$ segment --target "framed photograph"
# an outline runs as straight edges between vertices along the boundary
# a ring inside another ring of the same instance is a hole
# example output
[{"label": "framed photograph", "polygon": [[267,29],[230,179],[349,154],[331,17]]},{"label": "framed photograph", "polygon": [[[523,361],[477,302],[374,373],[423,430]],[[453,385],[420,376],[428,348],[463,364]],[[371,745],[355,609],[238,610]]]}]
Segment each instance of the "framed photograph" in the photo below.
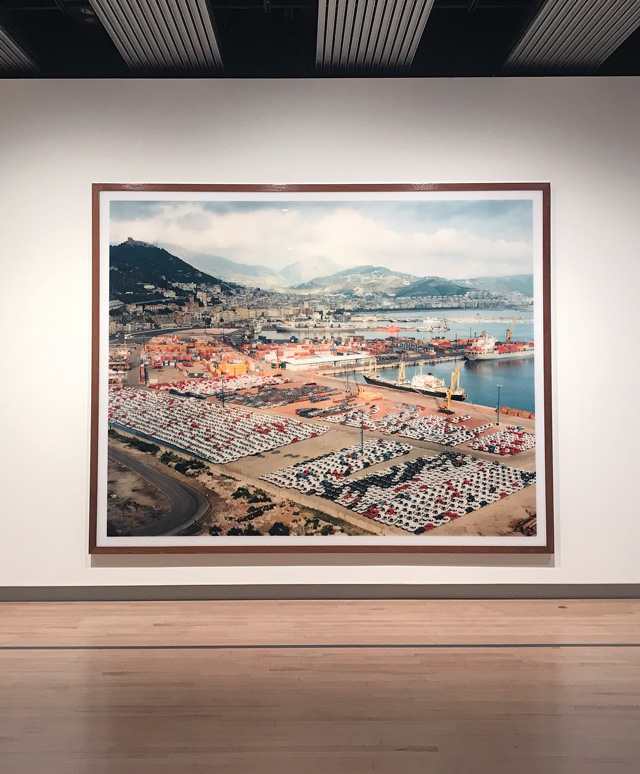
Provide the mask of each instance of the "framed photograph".
[{"label": "framed photograph", "polygon": [[550,187],[548,183],[477,183],[469,184],[252,185],[100,184],[93,185],[93,332],[89,549],[91,553],[300,552],[345,552],[552,553],[554,546],[550,322]]}]

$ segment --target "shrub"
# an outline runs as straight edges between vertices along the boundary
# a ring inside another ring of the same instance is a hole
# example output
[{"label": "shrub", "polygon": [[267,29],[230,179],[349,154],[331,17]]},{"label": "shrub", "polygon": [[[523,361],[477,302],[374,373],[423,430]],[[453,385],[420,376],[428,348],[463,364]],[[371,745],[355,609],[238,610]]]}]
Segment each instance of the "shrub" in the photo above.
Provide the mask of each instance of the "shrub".
[{"label": "shrub", "polygon": [[250,496],[248,499],[250,503],[271,502],[271,498],[267,494],[267,493],[260,489],[256,489]]},{"label": "shrub", "polygon": [[290,535],[290,528],[286,525],[281,522],[275,522],[269,530],[269,534],[273,536],[285,536]]},{"label": "shrub", "polygon": [[181,461],[181,458],[171,452],[165,451],[159,458],[162,463],[166,465],[170,465],[172,463],[176,463]]},{"label": "shrub", "polygon": [[181,460],[175,464],[175,470],[180,473],[184,475],[188,475],[193,471],[197,471],[201,470],[205,467],[203,463],[197,460]]}]

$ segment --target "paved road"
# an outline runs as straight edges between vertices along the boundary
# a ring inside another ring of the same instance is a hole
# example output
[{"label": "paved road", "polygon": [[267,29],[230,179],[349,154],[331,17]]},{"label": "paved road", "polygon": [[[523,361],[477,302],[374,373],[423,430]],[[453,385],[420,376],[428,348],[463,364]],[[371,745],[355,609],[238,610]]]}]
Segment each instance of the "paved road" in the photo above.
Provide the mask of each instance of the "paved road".
[{"label": "paved road", "polygon": [[109,457],[116,462],[142,477],[168,497],[173,505],[165,516],[156,522],[139,528],[132,532],[132,536],[146,536],[175,535],[185,528],[205,515],[209,507],[208,502],[202,494],[193,488],[178,481],[172,477],[164,474],[146,465],[133,456],[109,446]]}]

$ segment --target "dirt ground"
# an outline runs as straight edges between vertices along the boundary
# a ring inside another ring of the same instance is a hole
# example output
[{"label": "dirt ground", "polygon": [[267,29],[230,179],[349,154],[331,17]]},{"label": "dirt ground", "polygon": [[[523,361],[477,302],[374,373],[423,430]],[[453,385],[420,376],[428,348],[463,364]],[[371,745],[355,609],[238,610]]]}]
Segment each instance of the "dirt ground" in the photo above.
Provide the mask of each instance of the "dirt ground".
[{"label": "dirt ground", "polygon": [[225,475],[212,473],[208,471],[198,477],[199,481],[216,492],[224,504],[223,508],[212,514],[205,524],[201,525],[199,531],[191,533],[203,535],[220,534],[255,534],[268,535],[278,525],[283,525],[290,531],[282,530],[277,534],[305,535],[360,534],[358,530],[347,523],[332,519],[329,515],[320,513],[292,501],[284,497],[279,497],[265,491],[259,487],[251,485]]},{"label": "dirt ground", "polygon": [[166,496],[144,479],[113,460],[109,459],[108,466],[108,506],[107,513],[108,521],[117,529],[119,534],[128,534],[135,528],[157,521],[170,507],[170,501]]},{"label": "dirt ground", "polygon": [[[203,468],[194,474],[184,475],[174,469],[175,461],[191,459],[172,451],[167,462],[161,462],[162,451],[156,455],[133,448],[111,437],[109,443],[138,458],[145,464],[194,487],[206,497],[210,504],[210,509],[206,517],[181,534],[190,535],[228,535],[230,530],[242,530],[230,534],[267,534],[277,524],[283,524],[289,531],[281,530],[281,534],[303,535],[366,534],[353,525],[295,502],[285,497],[266,493],[259,486],[250,484],[245,480],[219,472],[215,466],[204,464]],[[128,525],[129,529],[134,528],[133,517],[136,513],[150,513],[149,508],[158,509],[157,519],[161,514],[159,497],[164,501],[164,509],[169,508],[169,502],[161,493],[135,474],[110,461],[109,488],[109,518],[121,518],[113,526]],[[111,506],[127,498],[137,501],[141,507],[117,510]],[[158,502],[153,506],[154,493]]]},{"label": "dirt ground", "polygon": [[532,485],[516,492],[503,499],[465,515],[454,521],[449,522],[430,531],[429,535],[446,536],[496,536],[525,537],[515,530],[516,525],[527,519],[536,512],[536,486]]}]

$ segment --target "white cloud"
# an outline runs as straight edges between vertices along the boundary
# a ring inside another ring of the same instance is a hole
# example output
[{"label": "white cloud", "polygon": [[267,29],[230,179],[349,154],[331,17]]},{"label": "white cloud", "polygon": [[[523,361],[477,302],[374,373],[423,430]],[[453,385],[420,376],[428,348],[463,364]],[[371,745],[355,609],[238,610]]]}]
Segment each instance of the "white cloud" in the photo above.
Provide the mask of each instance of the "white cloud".
[{"label": "white cloud", "polygon": [[344,267],[368,264],[379,265],[420,276],[431,275],[460,278],[489,274],[527,273],[531,271],[532,251],[528,240],[512,241],[479,235],[470,230],[443,227],[429,232],[419,229],[396,229],[385,220],[372,218],[346,205],[339,205],[332,211],[314,219],[306,218],[298,211],[266,208],[222,213],[205,211],[199,203],[167,203],[160,213],[145,219],[111,221],[111,242],[118,243],[129,237],[154,243],[174,245],[188,251],[219,255],[238,262],[265,265],[277,270],[297,260],[328,259]]}]

